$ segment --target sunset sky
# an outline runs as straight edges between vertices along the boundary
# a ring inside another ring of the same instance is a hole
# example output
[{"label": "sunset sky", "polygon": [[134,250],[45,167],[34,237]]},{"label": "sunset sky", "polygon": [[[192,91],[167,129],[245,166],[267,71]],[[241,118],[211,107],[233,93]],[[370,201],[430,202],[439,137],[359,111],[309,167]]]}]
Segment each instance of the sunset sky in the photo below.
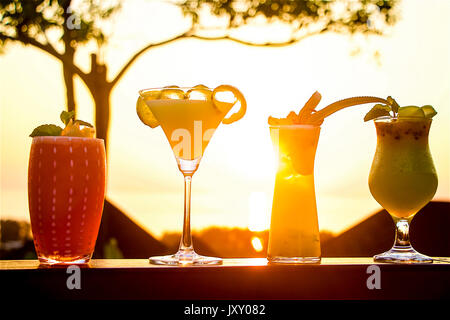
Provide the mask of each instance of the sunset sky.
[{"label": "sunset sky", "polygon": [[[247,114],[242,120],[231,125],[221,125],[215,134],[193,179],[192,202],[192,229],[198,229],[213,225],[260,228],[268,228],[275,170],[274,154],[269,135],[267,120],[268,115],[285,116],[291,110],[298,111],[316,89],[323,95],[319,108],[336,100],[357,95],[392,96],[402,105],[433,105],[438,112],[432,123],[429,142],[439,179],[435,200],[450,201],[450,19],[450,1],[437,1],[404,0],[401,6],[400,20],[382,37],[349,36],[330,33],[311,37],[288,47],[278,48],[251,47],[229,41],[208,41],[185,39],[147,51],[129,70],[112,94],[107,198],[126,212],[133,219],[158,237],[165,231],[181,230],[183,207],[183,179],[161,128],[151,129],[140,122],[134,109],[139,89],[176,84],[182,86],[205,84],[212,87],[225,83],[238,87],[247,98]],[[57,60],[34,48],[11,44],[0,58],[0,210],[1,218],[28,220],[27,187],[27,165],[31,140],[28,136],[35,126],[45,123],[57,123],[65,102],[61,65]],[[338,233],[366,218],[381,207],[370,195],[367,180],[376,144],[374,123],[364,123],[363,118],[371,104],[346,109],[327,118],[322,126],[316,158],[315,179],[320,229]],[[113,76],[132,54],[151,41],[161,41],[182,32],[187,25],[178,9],[158,1],[130,0],[124,3],[111,28],[111,39],[103,54]],[[93,122],[92,101],[86,89],[77,78],[76,97],[79,109],[78,118]],[[81,50],[76,62],[86,71],[89,62],[90,47]],[[284,37],[281,28],[278,36]]]}]

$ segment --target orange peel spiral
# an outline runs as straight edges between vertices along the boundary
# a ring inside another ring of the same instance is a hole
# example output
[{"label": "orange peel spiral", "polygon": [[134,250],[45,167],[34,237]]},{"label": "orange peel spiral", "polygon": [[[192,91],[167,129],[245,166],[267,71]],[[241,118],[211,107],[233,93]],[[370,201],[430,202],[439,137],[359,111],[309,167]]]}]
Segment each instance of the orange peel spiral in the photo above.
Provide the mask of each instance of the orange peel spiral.
[{"label": "orange peel spiral", "polygon": [[[237,112],[222,120],[222,124],[230,124],[239,120],[245,115],[246,111],[247,104],[245,99],[243,95],[237,88],[230,85],[220,85],[213,90],[212,97],[212,101],[216,108],[222,112],[228,113],[233,106],[239,101],[240,105],[240,109]],[[224,102],[216,99],[216,94],[220,92],[231,92],[234,96],[236,100],[232,103],[228,102]]]}]

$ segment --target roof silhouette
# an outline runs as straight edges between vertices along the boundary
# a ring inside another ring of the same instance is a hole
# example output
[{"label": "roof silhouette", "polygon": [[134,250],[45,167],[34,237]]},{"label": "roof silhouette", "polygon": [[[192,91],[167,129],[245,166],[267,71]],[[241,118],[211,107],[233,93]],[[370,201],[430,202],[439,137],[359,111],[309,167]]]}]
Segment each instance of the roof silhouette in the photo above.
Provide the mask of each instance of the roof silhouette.
[{"label": "roof silhouette", "polygon": [[[371,256],[381,253],[390,249],[394,243],[395,231],[395,226],[393,220],[384,208],[350,229],[322,243],[322,256],[327,257],[358,257]],[[450,256],[450,235],[449,231],[450,221],[450,202],[437,202],[429,202],[412,220],[410,228],[410,240],[413,247],[421,253],[431,256]]]},{"label": "roof silhouette", "polygon": [[104,249],[106,244],[112,239],[117,240],[118,247],[122,253],[124,258],[132,259],[145,258],[156,255],[169,254],[169,248],[155,238],[149,233],[131,219],[116,206],[106,199],[105,199],[101,225],[100,224],[99,236],[97,240],[93,258],[104,258]]},{"label": "roof silhouette", "polygon": [[[167,245],[153,237],[150,233],[145,230],[131,219],[121,210],[115,205],[110,202],[109,200],[105,199],[101,225],[94,253],[93,258],[105,258],[104,249],[111,239],[116,239],[118,247],[123,255],[123,258],[133,259],[148,258],[152,256],[159,255],[174,254],[178,249],[180,239],[178,235],[176,242],[170,245]],[[193,243],[195,251],[200,254],[210,256],[218,256],[204,241],[193,235]]]}]

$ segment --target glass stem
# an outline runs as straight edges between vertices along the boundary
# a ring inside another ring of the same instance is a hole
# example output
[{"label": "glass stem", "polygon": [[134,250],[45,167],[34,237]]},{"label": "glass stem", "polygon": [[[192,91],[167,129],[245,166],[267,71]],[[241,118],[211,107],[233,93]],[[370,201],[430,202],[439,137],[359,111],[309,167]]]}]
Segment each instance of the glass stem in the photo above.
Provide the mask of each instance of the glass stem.
[{"label": "glass stem", "polygon": [[191,251],[193,252],[192,238],[191,234],[190,221],[191,194],[191,187],[192,175],[184,175],[185,188],[184,201],[184,213],[183,228],[182,235],[180,243],[179,251],[187,252]]},{"label": "glass stem", "polygon": [[406,248],[410,248],[411,246],[409,236],[409,232],[410,220],[412,219],[394,219],[395,225],[396,223],[396,228],[395,241],[394,248],[400,248],[398,249]]}]

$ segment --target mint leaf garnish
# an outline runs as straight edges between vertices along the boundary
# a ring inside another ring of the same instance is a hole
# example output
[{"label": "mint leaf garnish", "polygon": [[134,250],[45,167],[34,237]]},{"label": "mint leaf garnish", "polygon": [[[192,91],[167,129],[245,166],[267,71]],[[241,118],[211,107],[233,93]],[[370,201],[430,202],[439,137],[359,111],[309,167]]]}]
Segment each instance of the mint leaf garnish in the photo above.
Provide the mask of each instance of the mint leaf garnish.
[{"label": "mint leaf garnish", "polygon": [[75,111],[69,111],[71,112],[63,111],[62,111],[60,115],[60,119],[66,126],[72,118],[73,120],[75,116]]},{"label": "mint leaf garnish", "polygon": [[394,115],[397,114],[400,107],[398,103],[390,96],[388,96],[387,99],[388,103],[391,107],[391,108],[394,113]]},{"label": "mint leaf garnish", "polygon": [[378,104],[376,104],[366,115],[364,118],[364,120],[365,122],[383,116],[390,116],[391,107],[386,105]]},{"label": "mint leaf garnish", "polygon": [[60,136],[63,129],[61,127],[51,124],[45,124],[47,125],[43,125],[39,126],[33,130],[33,131],[30,135],[30,137],[41,136]]}]

